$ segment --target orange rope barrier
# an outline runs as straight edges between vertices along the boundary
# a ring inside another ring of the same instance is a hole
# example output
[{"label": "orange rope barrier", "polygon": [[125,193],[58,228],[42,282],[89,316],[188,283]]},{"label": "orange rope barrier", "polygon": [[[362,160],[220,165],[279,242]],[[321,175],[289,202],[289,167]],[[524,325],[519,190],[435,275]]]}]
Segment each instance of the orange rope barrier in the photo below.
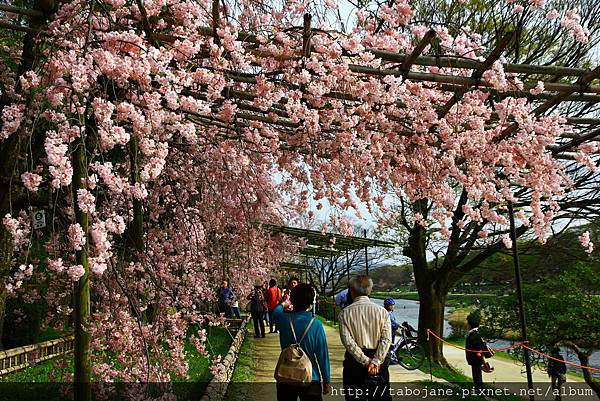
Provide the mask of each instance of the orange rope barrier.
[{"label": "orange rope barrier", "polygon": [[[482,350],[470,350],[448,342],[434,333],[434,332],[428,329],[427,330],[428,334],[430,334],[439,340],[446,344],[459,349],[469,352],[473,352],[478,353],[482,352]],[[510,346],[496,349],[489,348],[490,351],[494,352],[498,351],[502,351],[522,346],[529,342],[521,342],[523,343],[514,344]]]},{"label": "orange rope barrier", "polygon": [[[593,367],[581,365],[568,361],[555,358],[542,352],[532,348],[526,345],[528,341],[523,342],[506,347],[494,349],[489,349],[493,352],[507,350],[512,348],[521,347],[525,348],[533,352],[546,357],[546,358],[550,359],[577,367],[582,369],[586,369],[592,371],[600,371],[600,368]],[[460,346],[451,343],[445,340],[439,336],[429,329],[427,329],[427,333],[428,339],[430,334],[437,339],[446,344],[455,348],[463,350],[469,352],[474,352],[479,353],[483,351],[479,350],[470,350]]]},{"label": "orange rope barrier", "polygon": [[588,366],[584,366],[571,362],[555,358],[551,356],[534,349],[529,347],[525,345],[522,346],[532,352],[533,352],[546,357],[546,358],[565,363],[582,369],[586,369],[592,371],[599,371],[600,373],[600,368],[597,368]]},{"label": "orange rope barrier", "polygon": [[337,304],[334,302],[329,301],[325,299],[317,299],[317,303],[324,302],[328,304],[335,305]]}]

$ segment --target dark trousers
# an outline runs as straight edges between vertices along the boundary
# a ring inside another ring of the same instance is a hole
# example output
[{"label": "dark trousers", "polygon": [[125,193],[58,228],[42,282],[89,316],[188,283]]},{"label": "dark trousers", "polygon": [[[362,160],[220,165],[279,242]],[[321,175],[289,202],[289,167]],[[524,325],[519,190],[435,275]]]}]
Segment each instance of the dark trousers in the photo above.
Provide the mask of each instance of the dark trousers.
[{"label": "dark trousers", "polygon": [[298,397],[302,401],[323,401],[321,382],[313,381],[309,386],[303,387],[295,386],[281,383],[277,383],[276,387],[277,393],[277,401],[297,401]]},{"label": "dark trousers", "polygon": [[473,381],[476,389],[480,389],[483,388],[482,372],[481,365],[471,365]]},{"label": "dark trousers", "polygon": [[233,316],[235,316],[237,319],[241,319],[241,316],[239,307],[232,307],[231,309]]},{"label": "dark trousers", "polygon": [[[253,318],[255,337],[261,336],[262,337],[266,336],[265,335],[265,324],[263,318],[264,320],[264,312],[251,312],[252,320]],[[259,331],[259,327],[260,329],[260,334]]]},{"label": "dark trousers", "polygon": [[555,397],[555,401],[561,401],[562,399],[560,394],[562,389],[563,381],[561,377],[559,376],[551,376],[552,388],[554,393],[555,392],[556,393]]},{"label": "dark trousers", "polygon": [[[345,392],[345,397],[346,401],[391,401],[392,397],[389,391],[390,387],[389,369],[389,356],[385,360],[380,366],[379,373],[376,377],[368,374],[367,367],[359,363],[346,351],[343,363],[343,385]],[[363,349],[364,354],[371,359],[375,354],[376,350],[372,349]]]},{"label": "dark trousers", "polygon": [[219,303],[218,306],[218,313],[224,313],[225,317],[227,318],[231,318],[232,316],[231,307],[224,303]]},{"label": "dark trousers", "polygon": [[268,311],[269,317],[269,322],[270,332],[277,332],[277,327],[274,321],[273,316],[274,309]]}]

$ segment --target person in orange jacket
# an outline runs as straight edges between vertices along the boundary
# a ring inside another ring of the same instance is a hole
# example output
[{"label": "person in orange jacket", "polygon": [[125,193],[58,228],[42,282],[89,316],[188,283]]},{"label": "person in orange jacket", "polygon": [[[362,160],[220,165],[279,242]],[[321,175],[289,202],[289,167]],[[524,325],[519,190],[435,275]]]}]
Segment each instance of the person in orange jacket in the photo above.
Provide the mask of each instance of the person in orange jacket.
[{"label": "person in orange jacket", "polygon": [[278,332],[277,328],[273,319],[273,312],[282,299],[282,294],[281,290],[277,287],[277,283],[275,279],[271,279],[269,283],[269,287],[265,293],[265,299],[267,303],[269,318],[270,333],[276,333]]}]

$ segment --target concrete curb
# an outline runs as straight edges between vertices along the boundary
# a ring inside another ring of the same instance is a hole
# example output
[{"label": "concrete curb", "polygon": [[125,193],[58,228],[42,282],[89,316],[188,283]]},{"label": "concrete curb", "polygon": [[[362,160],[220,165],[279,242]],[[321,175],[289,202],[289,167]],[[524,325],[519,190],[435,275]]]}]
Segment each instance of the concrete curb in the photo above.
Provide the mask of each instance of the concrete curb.
[{"label": "concrete curb", "polygon": [[251,316],[247,316],[242,322],[239,330],[236,335],[228,352],[222,362],[226,370],[221,375],[213,377],[208,384],[204,394],[200,400],[203,401],[220,401],[224,399],[229,384],[232,378],[239,352],[244,341],[247,331],[247,325]]}]

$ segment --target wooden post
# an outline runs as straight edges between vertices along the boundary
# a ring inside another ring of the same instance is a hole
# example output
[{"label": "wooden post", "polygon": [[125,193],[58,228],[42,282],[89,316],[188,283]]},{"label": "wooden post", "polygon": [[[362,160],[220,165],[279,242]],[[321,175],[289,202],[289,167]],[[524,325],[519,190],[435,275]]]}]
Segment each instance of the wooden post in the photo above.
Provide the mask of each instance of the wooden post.
[{"label": "wooden post", "polygon": [[91,401],[91,387],[90,336],[89,332],[90,308],[89,268],[88,253],[88,214],[81,210],[77,201],[77,189],[85,189],[85,180],[87,176],[87,161],[85,143],[85,117],[80,114],[81,134],[73,143],[72,163],[73,167],[73,179],[72,183],[75,214],[76,222],[81,226],[86,237],[86,241],[81,250],[76,251],[76,263],[83,266],[84,274],[74,286],[74,332],[75,336],[74,367],[75,401]]}]

